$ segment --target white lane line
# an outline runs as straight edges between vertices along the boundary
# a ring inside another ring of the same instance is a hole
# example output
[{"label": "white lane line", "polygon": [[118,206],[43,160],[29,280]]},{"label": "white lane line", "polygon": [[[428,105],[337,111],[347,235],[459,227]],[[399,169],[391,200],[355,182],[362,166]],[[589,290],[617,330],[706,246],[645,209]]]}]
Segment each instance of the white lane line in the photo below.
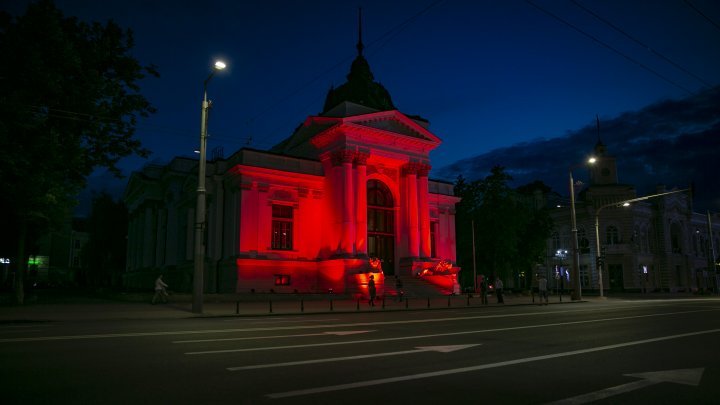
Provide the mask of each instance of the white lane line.
[{"label": "white lane line", "polygon": [[[530,316],[552,316],[560,314],[594,312],[606,309],[584,309],[557,311],[544,311],[509,314],[485,315],[459,317],[401,320],[374,322],[343,323],[294,326],[262,327],[204,330],[186,330],[178,331],[146,332],[103,334],[79,335],[53,336],[18,338],[10,338],[0,339],[0,343],[40,341],[71,340],[140,337],[207,334],[218,333],[228,333],[309,329],[316,329],[390,325],[444,322],[464,321],[478,319],[512,318]],[[712,308],[690,311],[645,315],[636,317],[655,316],[700,312],[716,311],[720,309]]]},{"label": "white lane line", "polygon": [[476,346],[481,344],[468,344],[466,345],[456,345],[434,346],[417,347],[413,350],[370,354],[353,356],[318,359],[300,361],[277,363],[264,364],[248,366],[229,367],[227,370],[232,371],[238,371],[258,369],[290,366],[322,363],[353,360],[409,354],[417,354],[427,352],[433,352],[448,353]]},{"label": "white lane line", "polygon": [[337,342],[320,343],[297,345],[291,345],[233,349],[228,349],[207,351],[187,352],[186,355],[198,355],[262,351],[292,349],[301,348],[331,346],[382,342],[429,338],[454,336],[520,330],[583,324],[633,319],[700,312],[706,312],[712,310],[697,310],[695,311],[686,311],[657,314],[652,314],[622,317],[618,317],[556,323],[500,328],[433,334],[371,339]]},{"label": "white lane line", "polygon": [[342,336],[365,333],[374,332],[376,330],[364,330],[362,331],[331,331],[318,333],[304,334],[282,335],[263,336],[245,337],[232,338],[212,339],[193,340],[175,341],[171,342],[176,344],[185,343],[199,343],[214,342],[225,341],[248,340],[275,339],[281,338],[300,337],[323,336],[331,335]]},{"label": "white lane line", "polygon": [[264,317],[259,319],[237,318],[222,320],[225,322],[253,323],[293,323],[316,322],[322,322],[335,321],[339,320],[338,318],[318,319],[308,319],[300,320],[296,319],[292,320],[285,320],[289,318],[282,318]]},{"label": "white lane line", "polygon": [[478,371],[488,369],[539,361],[609,350],[644,344],[714,333],[720,332],[720,329],[712,329],[710,330],[700,331],[654,338],[609,345],[591,348],[551,354],[518,359],[493,363],[474,366],[423,373],[418,374],[363,381],[352,383],[313,388],[277,393],[267,394],[266,397],[276,399],[351,389],[406,381],[436,377]]}]

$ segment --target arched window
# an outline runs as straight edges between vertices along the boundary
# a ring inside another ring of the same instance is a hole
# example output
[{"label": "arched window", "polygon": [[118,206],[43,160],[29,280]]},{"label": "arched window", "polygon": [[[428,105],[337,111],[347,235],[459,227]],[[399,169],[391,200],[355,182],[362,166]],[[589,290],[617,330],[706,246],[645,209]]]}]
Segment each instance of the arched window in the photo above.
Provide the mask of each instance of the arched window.
[{"label": "arched window", "polygon": [[609,245],[619,244],[620,243],[619,232],[617,227],[611,225],[606,228],[606,244]]},{"label": "arched window", "polygon": [[394,274],[394,266],[395,233],[394,208],[393,198],[390,189],[383,183],[377,180],[371,180],[367,182],[367,188],[368,254],[372,257],[376,257],[382,260],[382,267],[386,274]]}]

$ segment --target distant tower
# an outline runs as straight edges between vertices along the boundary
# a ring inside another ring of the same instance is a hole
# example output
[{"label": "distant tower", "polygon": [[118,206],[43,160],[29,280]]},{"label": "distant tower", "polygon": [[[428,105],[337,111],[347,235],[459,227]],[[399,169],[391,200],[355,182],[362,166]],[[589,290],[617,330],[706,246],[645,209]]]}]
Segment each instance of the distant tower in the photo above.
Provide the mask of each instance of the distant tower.
[{"label": "distant tower", "polygon": [[616,161],[615,157],[608,156],[606,147],[602,142],[600,136],[600,128],[599,119],[596,115],[597,125],[597,132],[598,138],[594,150],[594,155],[597,159],[596,163],[590,166],[590,185],[614,185],[618,184]]}]

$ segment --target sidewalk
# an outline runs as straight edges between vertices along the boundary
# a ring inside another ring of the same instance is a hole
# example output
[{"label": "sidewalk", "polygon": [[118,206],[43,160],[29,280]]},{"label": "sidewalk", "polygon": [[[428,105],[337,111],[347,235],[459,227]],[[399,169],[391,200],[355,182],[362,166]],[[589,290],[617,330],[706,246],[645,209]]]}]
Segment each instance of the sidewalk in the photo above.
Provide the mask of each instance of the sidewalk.
[{"label": "sidewalk", "polygon": [[[171,296],[168,304],[150,305],[151,295],[141,294],[133,301],[121,301],[98,298],[83,299],[79,302],[45,303],[31,303],[21,306],[0,305],[0,323],[13,323],[59,321],[183,319],[188,318],[284,315],[299,314],[376,312],[389,311],[431,310],[454,308],[485,308],[524,305],[533,305],[533,297],[516,294],[505,294],[505,304],[498,304],[495,296],[489,297],[488,305],[482,305],[480,296],[439,296],[427,298],[412,298],[398,302],[391,296],[384,301],[378,299],[374,307],[369,306],[367,299],[358,301],[342,296],[332,296],[326,295],[305,297],[268,294],[242,295],[235,296],[207,294],[204,301],[202,314],[192,313],[192,296],[188,294],[176,294]],[[560,304],[559,296],[550,296],[550,304]],[[564,295],[561,303],[572,303],[570,295]],[[535,304],[540,302],[535,296]]]}]

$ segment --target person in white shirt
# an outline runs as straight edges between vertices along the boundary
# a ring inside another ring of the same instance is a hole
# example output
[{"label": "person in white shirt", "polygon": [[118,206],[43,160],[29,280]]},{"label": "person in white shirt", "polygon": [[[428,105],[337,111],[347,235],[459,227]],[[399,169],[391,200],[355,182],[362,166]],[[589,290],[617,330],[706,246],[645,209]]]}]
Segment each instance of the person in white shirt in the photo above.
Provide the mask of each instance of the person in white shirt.
[{"label": "person in white shirt", "polygon": [[540,304],[543,305],[543,301],[544,301],[544,305],[548,305],[548,297],[547,284],[547,280],[544,275],[539,275],[538,284],[538,288],[540,299]]},{"label": "person in white shirt", "polygon": [[168,286],[162,279],[163,275],[161,273],[155,281],[155,293],[152,301],[153,306],[159,298],[163,303],[168,303],[168,294],[166,290]]},{"label": "person in white shirt", "polygon": [[504,304],[503,293],[503,284],[502,280],[498,277],[495,282],[495,287],[497,299],[498,304]]}]

